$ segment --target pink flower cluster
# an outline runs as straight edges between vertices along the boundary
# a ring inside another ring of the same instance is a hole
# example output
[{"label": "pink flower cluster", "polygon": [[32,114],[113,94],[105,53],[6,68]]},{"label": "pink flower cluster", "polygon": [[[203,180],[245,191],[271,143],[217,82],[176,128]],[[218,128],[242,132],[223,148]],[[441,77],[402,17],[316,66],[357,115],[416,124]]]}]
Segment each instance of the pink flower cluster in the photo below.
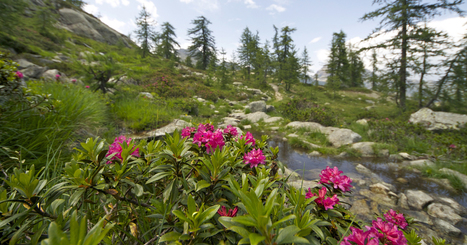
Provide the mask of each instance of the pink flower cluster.
[{"label": "pink flower cluster", "polygon": [[55,77],[56,80],[59,80],[61,76],[60,74],[56,74]]},{"label": "pink flower cluster", "polygon": [[[108,164],[113,163],[110,161],[114,160],[119,159],[117,160],[122,160],[122,156],[121,155],[122,151],[122,147],[121,144],[123,143],[127,143],[125,144],[129,145],[131,141],[131,138],[128,138],[128,139],[124,136],[123,135],[116,138],[115,138],[114,142],[110,145],[108,153],[106,154],[106,158],[114,153],[116,153],[107,163]],[[138,148],[137,148],[130,154],[136,157],[140,157]]]},{"label": "pink flower cluster", "polygon": [[238,211],[238,207],[233,208],[235,209],[229,209],[228,212],[225,206],[222,206],[218,211],[217,213],[221,216],[234,217],[235,217]]},{"label": "pink flower cluster", "polygon": [[25,76],[19,71],[16,71],[16,76],[20,79],[21,79]]},{"label": "pink flower cluster", "polygon": [[255,144],[255,140],[253,136],[250,132],[247,132],[244,137],[243,135],[239,137],[241,138],[239,139],[241,139],[245,138],[246,140],[246,144],[251,143],[253,147]]},{"label": "pink flower cluster", "polygon": [[193,143],[198,144],[199,147],[204,146],[206,147],[206,152],[209,154],[213,152],[218,146],[221,151],[225,143],[222,130],[218,129],[219,130],[214,131],[214,126],[210,124],[200,124],[196,133],[194,134],[193,139]]},{"label": "pink flower cluster", "polygon": [[[378,245],[380,241],[382,244],[393,245],[408,245],[407,241],[402,231],[398,229],[398,225],[403,229],[408,226],[402,214],[399,215],[391,209],[388,213],[384,214],[385,218],[391,220],[385,221],[380,218],[372,221],[372,226],[370,227],[366,226],[366,231],[357,228],[351,227],[352,233],[348,236],[344,238],[340,245],[352,245],[352,243],[359,245]],[[397,222],[393,222],[395,217],[396,221]]]},{"label": "pink flower cluster", "polygon": [[231,137],[234,137],[238,135],[237,129],[231,125],[228,125],[224,130],[223,132],[225,132],[223,133]]},{"label": "pink flower cluster", "polygon": [[196,128],[192,127],[187,127],[183,129],[182,130],[181,134],[182,138],[184,138],[191,137],[191,134],[195,132],[196,130]]},{"label": "pink flower cluster", "polygon": [[391,223],[398,226],[402,229],[405,230],[408,225],[405,218],[402,213],[398,213],[395,211],[391,209],[384,215],[384,216],[387,222]]},{"label": "pink flower cluster", "polygon": [[251,169],[252,168],[257,166],[260,164],[265,164],[265,157],[261,149],[254,149],[244,155],[244,160],[245,164],[250,164]]},{"label": "pink flower cluster", "polygon": [[326,209],[324,210],[333,209],[334,205],[338,204],[339,200],[337,197],[337,194],[333,194],[335,195],[331,197],[326,197],[327,190],[326,187],[322,187],[318,192],[320,193],[317,195],[316,194],[311,192],[311,188],[309,188],[307,193],[306,194],[305,198],[308,198],[306,199],[313,197],[313,196],[318,196],[318,198],[314,200],[318,205],[322,206]]},{"label": "pink flower cluster", "polygon": [[341,176],[342,171],[339,171],[337,167],[332,168],[332,169],[328,166],[327,165],[326,169],[322,170],[320,175],[320,179],[321,178],[319,182],[322,184],[333,184],[334,188],[336,189],[340,189],[345,192],[349,191],[352,187],[351,183],[352,181],[350,178],[344,175]]}]

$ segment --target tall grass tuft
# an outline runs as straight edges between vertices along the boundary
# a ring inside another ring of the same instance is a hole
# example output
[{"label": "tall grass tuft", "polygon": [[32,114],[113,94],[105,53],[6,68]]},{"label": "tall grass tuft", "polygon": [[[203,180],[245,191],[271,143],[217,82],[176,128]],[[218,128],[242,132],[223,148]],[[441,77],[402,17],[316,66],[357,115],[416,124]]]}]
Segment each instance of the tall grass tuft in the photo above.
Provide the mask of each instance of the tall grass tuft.
[{"label": "tall grass tuft", "polygon": [[[80,139],[78,131],[84,132],[88,132],[105,121],[106,109],[105,101],[98,94],[79,86],[54,83],[48,83],[35,81],[28,84],[28,87],[33,94],[49,94],[51,99],[37,107],[32,109],[20,104],[13,108],[12,111],[17,112],[0,122],[0,146],[9,148],[15,151],[19,151],[22,158],[29,159],[38,167],[43,167],[46,163],[49,149],[57,149],[73,141]],[[0,158],[9,158],[5,151],[0,152]],[[83,139],[90,135],[82,135]]]}]

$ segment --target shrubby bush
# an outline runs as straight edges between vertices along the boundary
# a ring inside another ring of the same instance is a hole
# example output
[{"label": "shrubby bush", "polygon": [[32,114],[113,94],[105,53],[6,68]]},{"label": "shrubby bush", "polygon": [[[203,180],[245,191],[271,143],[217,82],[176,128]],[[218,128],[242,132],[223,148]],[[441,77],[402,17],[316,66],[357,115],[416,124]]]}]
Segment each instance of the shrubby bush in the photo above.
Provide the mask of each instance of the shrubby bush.
[{"label": "shrubby bush", "polygon": [[338,123],[338,119],[335,113],[330,109],[319,105],[305,99],[294,99],[279,106],[279,110],[283,115],[292,121],[305,121],[316,122],[325,126],[336,126]]},{"label": "shrubby bush", "polygon": [[[357,244],[381,242],[385,244],[405,244],[417,238],[416,234],[410,235],[405,218],[400,214],[391,212],[374,222],[369,231],[363,231],[364,227],[340,202],[339,197],[348,194],[351,187],[351,180],[335,167],[321,171],[320,187],[306,190],[287,185],[287,177],[278,176],[278,170],[284,168],[277,158],[280,149],[269,147],[266,135],[260,140],[254,139],[250,132],[239,136],[236,128],[230,126],[223,130],[214,128],[210,123],[184,129],[166,137],[164,141],[136,142],[123,136],[117,137],[109,148],[104,140],[91,138],[81,144],[70,161],[53,169],[43,169],[36,171],[35,166],[15,168],[5,180],[5,186],[0,188],[0,233],[2,242],[41,244],[129,244],[293,244]],[[43,174],[52,171],[52,176]]]}]

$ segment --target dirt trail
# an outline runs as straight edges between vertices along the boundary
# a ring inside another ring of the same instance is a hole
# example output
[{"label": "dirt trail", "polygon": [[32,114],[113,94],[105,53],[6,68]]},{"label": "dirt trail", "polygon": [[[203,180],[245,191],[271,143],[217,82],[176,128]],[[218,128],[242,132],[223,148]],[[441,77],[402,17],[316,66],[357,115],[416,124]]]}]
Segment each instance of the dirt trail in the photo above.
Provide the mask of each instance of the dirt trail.
[{"label": "dirt trail", "polygon": [[277,85],[270,83],[270,86],[274,89],[275,93],[275,96],[277,101],[281,101],[283,99],[282,95],[279,91],[279,89]]}]

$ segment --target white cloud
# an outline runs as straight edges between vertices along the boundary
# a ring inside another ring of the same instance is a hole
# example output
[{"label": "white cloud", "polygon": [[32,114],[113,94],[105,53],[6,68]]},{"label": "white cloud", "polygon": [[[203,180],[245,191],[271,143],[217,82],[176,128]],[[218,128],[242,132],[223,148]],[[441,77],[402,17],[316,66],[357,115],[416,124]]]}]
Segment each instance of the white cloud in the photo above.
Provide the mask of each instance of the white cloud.
[{"label": "white cloud", "polygon": [[[109,4],[113,7],[118,7],[120,4],[120,0],[96,0],[96,3],[101,5],[105,3]],[[127,0],[123,0],[125,1]]]},{"label": "white cloud", "polygon": [[450,18],[442,20],[436,21],[432,21],[428,23],[428,26],[435,29],[439,31],[443,31],[445,32],[456,41],[457,41],[463,37],[466,33],[466,26],[467,18],[459,17],[453,17],[455,18]]},{"label": "white cloud", "polygon": [[322,37],[317,37],[313,39],[308,43],[312,44],[310,43],[315,43],[322,39]]},{"label": "white cloud", "polygon": [[95,16],[97,16],[99,12],[97,7],[96,6],[91,4],[86,4],[88,5],[85,5],[83,9],[84,9],[84,11]]},{"label": "white cloud", "polygon": [[326,49],[321,49],[316,51],[315,51],[317,59],[318,59],[318,61],[324,65],[326,63],[327,63],[329,57],[330,51]]},{"label": "white cloud", "polygon": [[138,9],[142,9],[143,5],[145,7],[147,11],[151,16],[153,21],[157,21],[155,20],[159,17],[157,13],[157,8],[153,2],[148,0],[135,0],[141,4],[138,7]]},{"label": "white cloud", "polygon": [[268,10],[269,10],[271,14],[280,13],[285,11],[287,9],[279,5],[273,4],[271,5],[265,9]]},{"label": "white cloud", "polygon": [[194,4],[197,11],[202,12],[205,10],[214,11],[218,9],[219,9],[219,7],[218,0],[179,0],[184,3],[189,4],[193,3]]},{"label": "white cloud", "polygon": [[127,6],[131,3],[127,0],[121,0],[121,1],[124,6]]},{"label": "white cloud", "polygon": [[252,0],[244,0],[244,2],[247,6],[247,8],[258,8],[259,6]]},{"label": "white cloud", "polygon": [[273,1],[281,5],[287,5],[292,1],[290,0],[275,0]]},{"label": "white cloud", "polygon": [[121,33],[123,33],[123,31],[122,27],[123,27],[127,24],[124,22],[120,21],[116,19],[110,19],[109,17],[105,16],[104,16],[100,18],[100,20],[112,28],[116,30]]}]

